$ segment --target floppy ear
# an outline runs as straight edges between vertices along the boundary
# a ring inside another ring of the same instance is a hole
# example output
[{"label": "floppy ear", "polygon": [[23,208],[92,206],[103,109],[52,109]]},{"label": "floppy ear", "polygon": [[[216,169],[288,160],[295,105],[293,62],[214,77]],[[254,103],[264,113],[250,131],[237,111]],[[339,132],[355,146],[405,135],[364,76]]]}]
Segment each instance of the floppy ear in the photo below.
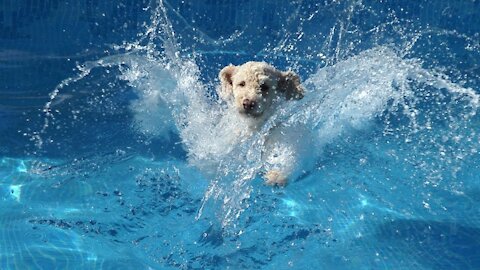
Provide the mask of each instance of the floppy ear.
[{"label": "floppy ear", "polygon": [[221,82],[221,87],[218,94],[222,99],[227,100],[229,99],[233,92],[233,86],[232,77],[235,72],[237,67],[233,65],[230,65],[225,67],[221,70],[219,74],[219,78]]},{"label": "floppy ear", "polygon": [[281,72],[278,84],[278,88],[282,93],[283,91],[287,100],[294,99],[302,99],[304,96],[304,90],[300,82],[300,80],[299,76],[295,73],[291,71],[286,71],[288,72]]}]

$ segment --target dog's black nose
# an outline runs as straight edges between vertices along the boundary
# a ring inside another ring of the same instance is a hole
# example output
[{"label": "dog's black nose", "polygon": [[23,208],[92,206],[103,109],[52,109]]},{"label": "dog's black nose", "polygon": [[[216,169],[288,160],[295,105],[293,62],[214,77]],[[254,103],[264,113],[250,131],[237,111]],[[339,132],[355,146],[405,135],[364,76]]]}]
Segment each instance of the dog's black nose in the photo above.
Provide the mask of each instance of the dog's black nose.
[{"label": "dog's black nose", "polygon": [[253,110],[256,105],[256,102],[254,101],[248,100],[250,99],[246,99],[244,100],[243,101],[243,106],[246,111],[248,111]]}]

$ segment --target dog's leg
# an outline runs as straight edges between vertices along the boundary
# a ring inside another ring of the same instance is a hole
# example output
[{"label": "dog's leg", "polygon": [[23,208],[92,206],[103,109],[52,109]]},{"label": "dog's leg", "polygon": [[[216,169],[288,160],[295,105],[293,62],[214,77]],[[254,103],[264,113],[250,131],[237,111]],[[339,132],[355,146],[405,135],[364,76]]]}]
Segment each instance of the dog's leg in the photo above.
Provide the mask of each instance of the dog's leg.
[{"label": "dog's leg", "polygon": [[265,182],[267,185],[276,186],[285,186],[287,182],[287,177],[281,172],[277,170],[271,170],[264,174]]}]

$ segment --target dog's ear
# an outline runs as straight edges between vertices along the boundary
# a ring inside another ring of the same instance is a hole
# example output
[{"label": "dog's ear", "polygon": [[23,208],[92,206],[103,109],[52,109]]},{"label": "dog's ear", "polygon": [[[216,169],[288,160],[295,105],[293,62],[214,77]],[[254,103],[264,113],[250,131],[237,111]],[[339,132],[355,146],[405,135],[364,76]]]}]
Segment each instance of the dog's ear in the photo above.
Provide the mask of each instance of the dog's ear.
[{"label": "dog's ear", "polygon": [[291,71],[286,71],[288,72],[281,72],[278,83],[278,88],[282,93],[283,91],[287,100],[294,99],[302,99],[304,96],[304,90],[301,84],[299,76],[295,73]]},{"label": "dog's ear", "polygon": [[224,100],[228,100],[232,94],[233,92],[233,86],[232,77],[236,71],[237,67],[233,65],[230,65],[225,67],[221,70],[219,74],[219,78],[221,82],[221,86],[218,95]]}]

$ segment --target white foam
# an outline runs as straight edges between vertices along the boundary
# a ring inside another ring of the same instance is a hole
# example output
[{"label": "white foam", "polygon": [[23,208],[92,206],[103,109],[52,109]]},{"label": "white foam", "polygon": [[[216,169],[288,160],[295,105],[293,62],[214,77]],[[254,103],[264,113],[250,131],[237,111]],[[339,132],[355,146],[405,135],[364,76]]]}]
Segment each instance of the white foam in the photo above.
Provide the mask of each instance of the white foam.
[{"label": "white foam", "polygon": [[[134,88],[138,98],[131,103],[130,108],[134,111],[135,121],[134,125],[141,133],[151,136],[160,137],[168,139],[171,132],[177,131],[172,112],[172,108],[174,101],[167,96],[174,92],[177,87],[177,82],[169,71],[160,64],[156,64],[149,62],[140,63],[141,59],[130,59],[129,68],[124,70],[122,79],[129,81]],[[151,74],[155,74],[153,77]]]}]

